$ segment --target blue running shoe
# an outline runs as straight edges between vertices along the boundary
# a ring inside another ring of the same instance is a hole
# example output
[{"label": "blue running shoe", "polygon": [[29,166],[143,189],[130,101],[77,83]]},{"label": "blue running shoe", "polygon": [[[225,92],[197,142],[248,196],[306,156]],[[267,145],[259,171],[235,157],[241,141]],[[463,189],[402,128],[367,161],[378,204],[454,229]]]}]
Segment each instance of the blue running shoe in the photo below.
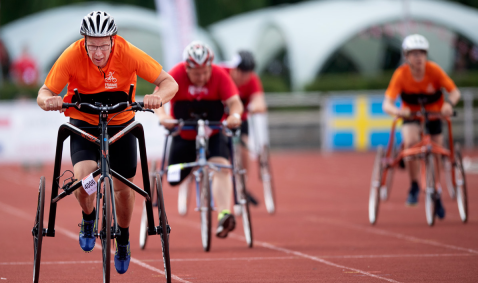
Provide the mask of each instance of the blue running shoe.
[{"label": "blue running shoe", "polygon": [[90,252],[94,249],[95,245],[94,228],[95,230],[96,225],[96,221],[94,220],[90,221],[86,221],[82,218],[82,223],[78,224],[79,227],[81,227],[79,235],[79,243],[82,250],[89,253]]},{"label": "blue running shoe", "polygon": [[445,210],[440,197],[437,197],[435,201],[435,213],[439,219],[443,219],[445,216]]},{"label": "blue running shoe", "polygon": [[412,186],[410,189],[410,190],[406,203],[407,206],[416,206],[418,203],[418,199],[420,190],[418,186]]},{"label": "blue running shoe", "polygon": [[118,245],[118,244],[115,238],[115,240],[116,250],[114,260],[116,271],[120,274],[124,274],[128,269],[131,257],[130,244],[129,240],[127,245]]}]

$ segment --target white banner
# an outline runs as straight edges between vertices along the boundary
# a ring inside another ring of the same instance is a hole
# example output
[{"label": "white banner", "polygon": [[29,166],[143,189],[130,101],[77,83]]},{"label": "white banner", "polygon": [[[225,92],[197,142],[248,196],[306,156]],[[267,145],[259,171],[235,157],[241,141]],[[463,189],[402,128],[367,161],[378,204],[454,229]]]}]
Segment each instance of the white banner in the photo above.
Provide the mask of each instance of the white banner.
[{"label": "white banner", "polygon": [[[68,122],[69,118],[58,112],[47,112],[42,110],[37,104],[35,100],[23,100],[19,101],[0,102],[0,163],[33,163],[53,162],[55,157],[58,130],[61,124]],[[135,119],[143,125],[145,135],[147,156],[149,160],[161,158],[164,146],[165,134],[166,132],[163,127],[159,126],[159,121],[156,115],[148,112],[138,112]],[[68,138],[64,143],[63,152],[62,156],[64,161],[70,161],[70,142]],[[142,101],[142,97],[137,97],[138,101]]]},{"label": "white banner", "polygon": [[193,34],[196,28],[197,23],[196,20],[195,8],[193,0],[155,0],[156,6],[160,21],[162,22],[161,37],[163,48],[163,65],[165,69],[169,71],[170,69],[182,60],[182,53],[184,49],[193,39]]}]

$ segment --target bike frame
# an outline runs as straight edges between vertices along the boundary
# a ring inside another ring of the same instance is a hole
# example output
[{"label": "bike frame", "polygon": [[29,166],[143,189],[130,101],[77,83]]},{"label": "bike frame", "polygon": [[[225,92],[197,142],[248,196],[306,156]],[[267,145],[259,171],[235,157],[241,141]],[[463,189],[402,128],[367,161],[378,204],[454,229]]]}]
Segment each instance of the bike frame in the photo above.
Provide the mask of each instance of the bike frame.
[{"label": "bike frame", "polygon": [[[385,164],[380,186],[381,187],[385,185],[387,172],[389,168],[397,166],[401,159],[406,158],[419,158],[431,154],[435,155],[436,159],[440,155],[448,157],[451,163],[455,165],[455,155],[453,143],[453,139],[451,121],[449,117],[445,117],[438,113],[426,112],[422,104],[422,111],[415,114],[415,118],[420,119],[422,129],[421,134],[421,140],[409,148],[401,150],[398,154],[395,159],[391,157],[397,123],[402,117],[397,117],[393,120],[389,143],[388,144],[385,158],[382,160],[382,164]],[[429,117],[435,117],[446,121],[448,129],[449,149],[447,149],[431,140],[431,136],[425,126],[429,119]],[[452,179],[452,183],[454,187],[456,186],[455,175],[455,171],[451,169]],[[436,181],[440,180],[439,173],[439,167],[436,166],[435,171]],[[424,168],[425,162],[424,158],[421,158],[422,168]],[[425,176],[425,172],[423,169],[422,174],[422,180]]]},{"label": "bike frame", "polygon": [[[129,124],[112,137],[108,137],[107,128],[108,110],[111,109],[106,106],[94,107],[100,109],[99,116],[99,127],[101,131],[99,139],[92,135],[69,123],[65,123],[60,126],[58,133],[52,187],[49,217],[48,227],[44,233],[48,237],[55,237],[55,226],[57,202],[69,195],[82,186],[80,181],[70,186],[62,187],[64,191],[58,195],[58,184],[54,181],[59,178],[61,170],[61,163],[64,141],[73,134],[80,136],[100,147],[100,167],[93,172],[94,177],[101,175],[97,187],[97,207],[98,209],[101,196],[101,184],[107,177],[110,181],[110,188],[111,192],[113,223],[114,230],[112,236],[117,236],[120,234],[116,221],[116,213],[112,179],[114,177],[141,195],[146,198],[146,206],[148,222],[148,234],[151,235],[161,234],[161,226],[155,227],[150,196],[151,195],[146,151],[144,133],[142,124],[136,121]],[[139,146],[144,190],[143,190],[110,168],[109,163],[109,146],[120,139],[129,132],[134,135],[138,141]],[[98,222],[100,212],[97,208],[96,215],[96,221]],[[97,225],[95,232],[95,237],[99,236]],[[130,100],[131,98],[132,89],[130,89]],[[125,109],[130,105],[127,102]]]},{"label": "bike frame", "polygon": [[[165,169],[165,163],[167,151],[166,150],[169,137],[177,135],[182,130],[197,130],[198,134],[196,138],[197,159],[195,162],[181,163],[183,169],[186,168],[199,167],[193,173],[195,177],[196,187],[196,201],[198,209],[200,205],[200,188],[199,177],[202,172],[204,167],[207,167],[215,171],[219,171],[221,169],[229,169],[233,172],[232,177],[234,194],[234,203],[238,204],[236,193],[236,186],[235,177],[236,169],[234,165],[234,160],[232,136],[233,134],[226,133],[224,125],[207,121],[201,120],[201,119],[196,122],[186,122],[180,121],[178,127],[173,131],[167,134],[166,137],[162,163],[160,173],[161,181],[163,175],[167,173],[168,169]],[[228,144],[231,157],[231,165],[226,165],[210,162],[207,161],[206,154],[208,139],[207,135],[205,133],[205,128],[206,124],[211,130],[222,130],[228,139]],[[213,199],[211,197],[211,206],[214,207]]]}]

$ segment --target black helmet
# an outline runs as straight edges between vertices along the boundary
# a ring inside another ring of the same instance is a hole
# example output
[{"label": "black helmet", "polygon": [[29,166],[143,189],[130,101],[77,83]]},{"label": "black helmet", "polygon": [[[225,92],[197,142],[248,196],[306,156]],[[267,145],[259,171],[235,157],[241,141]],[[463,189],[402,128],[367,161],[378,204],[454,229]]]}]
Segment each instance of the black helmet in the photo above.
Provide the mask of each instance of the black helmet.
[{"label": "black helmet", "polygon": [[254,57],[252,53],[248,51],[242,50],[243,51],[239,51],[237,55],[241,58],[240,59],[238,66],[237,64],[237,68],[244,72],[253,71],[255,67],[255,62]]}]

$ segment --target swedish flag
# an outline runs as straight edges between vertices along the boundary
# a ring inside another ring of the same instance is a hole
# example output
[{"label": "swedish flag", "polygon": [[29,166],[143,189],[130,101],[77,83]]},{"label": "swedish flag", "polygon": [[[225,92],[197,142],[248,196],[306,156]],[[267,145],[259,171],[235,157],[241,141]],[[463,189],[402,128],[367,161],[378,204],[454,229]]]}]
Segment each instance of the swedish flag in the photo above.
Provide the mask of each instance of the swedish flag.
[{"label": "swedish flag", "polygon": [[[329,150],[353,150],[364,151],[374,148],[379,145],[388,145],[393,118],[382,111],[383,95],[358,95],[356,96],[332,96],[327,99],[325,113],[325,129],[324,133],[325,137],[325,148]],[[395,140],[398,144],[401,139],[399,131],[397,131]]]}]

